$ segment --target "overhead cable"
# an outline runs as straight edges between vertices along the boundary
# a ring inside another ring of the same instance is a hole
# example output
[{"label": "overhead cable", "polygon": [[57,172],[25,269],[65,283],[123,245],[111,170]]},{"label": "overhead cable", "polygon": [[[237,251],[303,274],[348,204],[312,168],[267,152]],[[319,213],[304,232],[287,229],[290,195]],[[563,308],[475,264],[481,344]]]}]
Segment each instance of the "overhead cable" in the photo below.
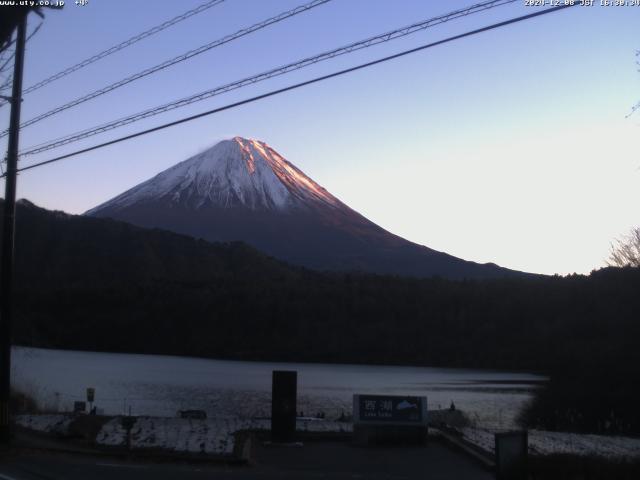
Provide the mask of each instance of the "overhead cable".
[{"label": "overhead cable", "polygon": [[[18,172],[24,171],[61,161],[68,158],[99,149],[158,131],[177,125],[188,122],[270,97],[289,91],[363,69],[446,43],[519,22],[572,7],[579,4],[574,3],[546,9],[522,16],[514,18],[447,38],[362,64],[305,81],[220,107],[128,135],[50,159],[19,168]],[[1,179],[5,175],[0,175]]]},{"label": "overhead cable", "polygon": [[197,7],[189,10],[175,17],[134,36],[120,43],[102,51],[41,81],[23,90],[23,96],[53,82],[119,51],[124,49],[142,40],[160,32],[191,17],[201,13],[224,2],[226,0],[208,0]]},{"label": "overhead cable", "polygon": [[21,152],[21,156],[32,155],[68,144],[172,110],[250,85],[297,70],[349,53],[410,35],[436,25],[450,21],[457,18],[511,3],[518,0],[495,0],[480,3],[390,31],[303,59],[239,80],[192,95],[97,126],[93,127],[30,147]]},{"label": "overhead cable", "polygon": [[[332,0],[312,0],[311,2],[297,7],[270,18],[209,43],[170,59],[106,86],[75,99],[69,102],[37,116],[21,124],[21,129],[41,121],[53,115],[57,114],[88,101],[103,95],[147,76],[153,74],[198,55],[215,48],[289,18],[331,1]],[[0,138],[9,134],[7,129],[0,134]]]}]

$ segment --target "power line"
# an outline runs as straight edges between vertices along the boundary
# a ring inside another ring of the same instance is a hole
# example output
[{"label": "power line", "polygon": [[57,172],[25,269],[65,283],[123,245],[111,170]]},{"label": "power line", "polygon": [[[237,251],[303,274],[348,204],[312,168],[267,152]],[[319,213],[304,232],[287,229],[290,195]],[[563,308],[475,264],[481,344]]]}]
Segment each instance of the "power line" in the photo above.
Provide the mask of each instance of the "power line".
[{"label": "power line", "polygon": [[25,43],[28,43],[38,32],[42,26],[44,22],[42,21],[41,21],[28,36],[26,39]]},{"label": "power line", "polygon": [[[23,123],[20,128],[24,128],[56,114],[117,89],[149,75],[157,72],[201,54],[212,49],[289,18],[331,1],[332,0],[312,0],[311,2],[281,13],[275,16],[209,43],[139,72],[74,100],[35,117]],[[6,130],[0,134],[0,138],[6,136],[7,132]]]},{"label": "power line", "polygon": [[27,94],[36,90],[74,72],[110,55],[126,48],[144,39],[160,32],[180,22],[220,4],[226,0],[210,0],[195,8],[162,23],[92,56],[47,78],[25,89],[23,95]]},{"label": "power line", "polygon": [[[321,76],[253,97],[171,122],[112,140],[27,166],[19,168],[18,172],[24,171],[60,161],[65,159],[138,137],[184,123],[234,108],[289,91],[363,69],[446,43],[481,33],[561,10],[578,5],[578,3],[573,3],[551,8],[514,18],[427,44],[411,49],[329,74]],[[0,175],[2,179],[5,175]]]},{"label": "power line", "polygon": [[5,51],[15,43],[15,39],[9,39],[4,45],[0,45],[0,53],[4,52]]},{"label": "power line", "polygon": [[[0,84],[0,91],[8,89],[11,85],[12,84],[13,76],[14,75],[10,74],[6,77],[6,79],[2,81],[2,84]],[[0,107],[2,106],[1,104]]]},{"label": "power line", "polygon": [[[0,67],[0,73],[4,72],[8,67],[9,62],[14,59],[15,55],[15,51],[14,50],[7,59]],[[6,77],[8,78],[0,85],[0,91],[9,88],[12,82],[13,78],[12,73]],[[40,22],[36,27],[27,37],[24,44],[27,44],[31,38],[33,38],[38,32],[42,26],[44,22]],[[0,103],[0,109],[4,105],[9,102]]]},{"label": "power line", "polygon": [[[15,55],[15,49],[8,57],[0,66],[0,73],[3,72],[9,68],[8,66],[9,62],[14,59]],[[40,22],[36,27],[27,37],[25,41],[25,44],[29,42],[29,40],[35,36],[38,32],[42,26],[44,22]]]},{"label": "power line", "polygon": [[13,59],[15,54],[15,50],[14,52],[12,52],[2,64],[1,66],[0,64],[0,73],[1,73],[8,69],[8,65]]},{"label": "power line", "polygon": [[345,54],[403,37],[451,20],[514,2],[518,0],[495,0],[487,1],[400,28],[337,48],[329,51],[275,68],[262,73],[211,89],[156,107],[94,127],[27,148],[20,156],[25,156],[39,153],[71,143],[175,109],[262,81],[294,71]]}]

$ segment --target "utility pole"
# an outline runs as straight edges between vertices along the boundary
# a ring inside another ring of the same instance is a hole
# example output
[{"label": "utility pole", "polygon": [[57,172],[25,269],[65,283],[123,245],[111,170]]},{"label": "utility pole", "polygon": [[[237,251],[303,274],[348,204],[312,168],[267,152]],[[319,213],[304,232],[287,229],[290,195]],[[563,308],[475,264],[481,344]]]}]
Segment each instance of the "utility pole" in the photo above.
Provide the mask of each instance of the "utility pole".
[{"label": "utility pole", "polygon": [[0,281],[0,446],[9,446],[11,436],[9,415],[11,360],[12,309],[13,291],[14,242],[15,230],[16,186],[20,118],[20,113],[22,98],[22,81],[26,34],[27,14],[18,21],[15,53],[12,96],[10,100],[11,104],[10,123],[8,140],[7,167],[5,182],[5,196],[3,222]]}]

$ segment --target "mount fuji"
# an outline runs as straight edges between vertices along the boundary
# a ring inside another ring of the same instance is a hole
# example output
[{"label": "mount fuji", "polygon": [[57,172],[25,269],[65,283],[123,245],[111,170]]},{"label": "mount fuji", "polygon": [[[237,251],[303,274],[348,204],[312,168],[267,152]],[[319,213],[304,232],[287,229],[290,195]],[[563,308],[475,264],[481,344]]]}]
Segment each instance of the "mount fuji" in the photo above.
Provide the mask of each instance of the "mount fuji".
[{"label": "mount fuji", "polygon": [[448,278],[488,278],[522,274],[493,264],[480,264],[468,261],[410,242],[383,229],[341,202],[264,142],[237,137],[217,143],[213,147],[178,164],[85,213],[91,216],[113,218],[144,227],[164,229],[212,241],[243,241],[268,254],[291,263],[319,270],[359,271],[426,277],[437,275]]}]

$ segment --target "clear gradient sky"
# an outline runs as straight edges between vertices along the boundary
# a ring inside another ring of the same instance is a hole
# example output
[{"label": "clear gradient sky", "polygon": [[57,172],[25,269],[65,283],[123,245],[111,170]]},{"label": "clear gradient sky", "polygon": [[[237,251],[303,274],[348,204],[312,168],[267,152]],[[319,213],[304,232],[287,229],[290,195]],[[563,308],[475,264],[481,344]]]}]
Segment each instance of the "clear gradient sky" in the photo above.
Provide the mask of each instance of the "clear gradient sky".
[{"label": "clear gradient sky", "polygon": [[[640,223],[640,112],[625,118],[640,97],[640,79],[635,53],[640,47],[640,7],[601,7],[598,0],[593,7],[576,7],[430,49],[388,63],[21,174],[17,193],[41,206],[76,213],[83,212],[222,139],[238,135],[265,141],[341,200],[387,230],[415,242],[476,262],[493,262],[509,268],[542,273],[587,273],[604,265],[612,240]],[[379,33],[475,3],[467,1],[391,0],[336,0],[197,57],[25,129],[20,144],[25,147],[98,124]],[[22,116],[24,120],[119,79],[300,4],[305,0],[229,0],[224,3],[25,97]],[[203,0],[91,0],[82,8],[69,1],[62,12],[48,11],[44,25],[28,44],[24,78],[25,87],[203,2]],[[414,35],[317,65],[25,160],[27,164],[346,67],[536,10],[520,2],[444,24]],[[9,108],[0,109],[0,127],[7,127]],[[30,16],[30,30],[40,19]]]}]

